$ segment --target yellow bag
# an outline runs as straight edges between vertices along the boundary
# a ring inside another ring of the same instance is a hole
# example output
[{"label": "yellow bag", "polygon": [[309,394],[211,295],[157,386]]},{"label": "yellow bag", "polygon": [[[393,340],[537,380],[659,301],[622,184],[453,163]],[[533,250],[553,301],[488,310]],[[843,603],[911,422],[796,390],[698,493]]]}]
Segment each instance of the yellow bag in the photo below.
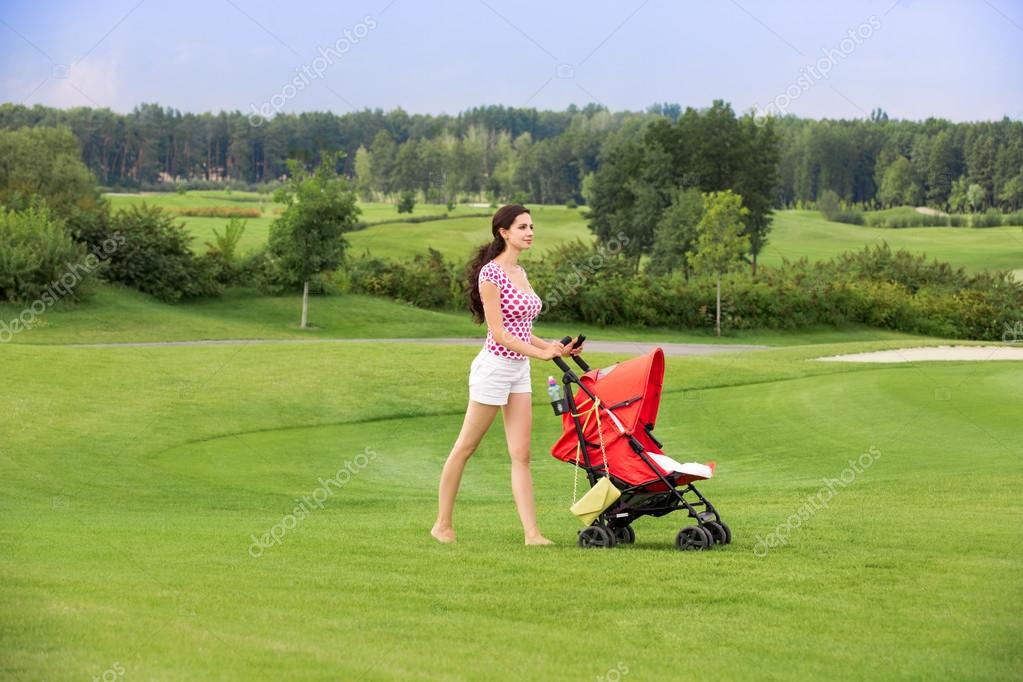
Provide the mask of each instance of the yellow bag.
[{"label": "yellow bag", "polygon": [[615,487],[607,477],[602,477],[591,489],[569,508],[571,513],[578,517],[584,526],[589,526],[604,511],[609,507],[621,496],[621,492]]}]

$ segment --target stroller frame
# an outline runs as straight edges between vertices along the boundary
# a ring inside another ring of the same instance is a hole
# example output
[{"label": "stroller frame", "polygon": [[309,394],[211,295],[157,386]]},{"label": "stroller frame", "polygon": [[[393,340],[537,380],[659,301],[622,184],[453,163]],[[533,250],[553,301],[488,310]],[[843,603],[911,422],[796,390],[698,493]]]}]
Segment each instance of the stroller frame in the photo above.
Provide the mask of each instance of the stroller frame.
[{"label": "stroller frame", "polygon": [[[612,547],[619,543],[631,544],[636,540],[631,524],[635,519],[645,516],[659,517],[684,508],[689,518],[696,520],[697,525],[683,527],[676,537],[675,546],[681,550],[700,550],[711,549],[715,543],[725,545],[731,543],[731,531],[714,506],[690,481],[680,487],[661,472],[649,458],[643,445],[632,432],[627,434],[629,445],[634,453],[643,461],[654,477],[641,484],[629,484],[609,473],[606,458],[602,464],[592,465],[589,448],[600,450],[600,444],[587,441],[584,435],[584,427],[578,414],[572,384],[578,386],[592,401],[597,402],[597,397],[561,357],[554,357],[553,361],[563,373],[564,399],[574,425],[577,440],[581,447],[581,465],[592,488],[602,476],[607,476],[622,495],[588,527],[579,532],[578,544],[582,547]],[[642,425],[646,434],[659,449],[664,445],[653,435],[651,423]],[[591,367],[578,355],[569,355],[585,374]],[[612,410],[630,403],[632,399],[606,407],[601,403],[597,408],[613,414]],[[663,491],[649,491],[644,489],[658,479],[667,488]],[[573,343],[571,337],[566,336],[561,342],[567,347]],[[582,343],[586,337],[580,333],[577,343]]]}]

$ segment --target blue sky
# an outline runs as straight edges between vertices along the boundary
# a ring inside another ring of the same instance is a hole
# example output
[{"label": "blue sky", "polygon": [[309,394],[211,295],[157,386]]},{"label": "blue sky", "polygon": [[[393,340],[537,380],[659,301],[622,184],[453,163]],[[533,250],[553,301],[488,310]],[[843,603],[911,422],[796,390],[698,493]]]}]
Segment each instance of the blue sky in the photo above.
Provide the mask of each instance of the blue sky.
[{"label": "blue sky", "polygon": [[411,113],[455,113],[477,105],[498,104],[559,110],[596,101],[614,110],[640,110],[663,101],[701,107],[720,97],[739,111],[773,108],[806,117],[861,117],[878,105],[895,118],[922,119],[933,115],[959,121],[1023,117],[1023,2],[1019,0],[864,0],[856,2],[618,0],[577,2],[517,0],[270,2],[252,0],[51,2],[0,2],[0,101],[68,107],[101,105],[123,113],[146,101],[189,111],[349,111],[362,108],[403,109]]}]

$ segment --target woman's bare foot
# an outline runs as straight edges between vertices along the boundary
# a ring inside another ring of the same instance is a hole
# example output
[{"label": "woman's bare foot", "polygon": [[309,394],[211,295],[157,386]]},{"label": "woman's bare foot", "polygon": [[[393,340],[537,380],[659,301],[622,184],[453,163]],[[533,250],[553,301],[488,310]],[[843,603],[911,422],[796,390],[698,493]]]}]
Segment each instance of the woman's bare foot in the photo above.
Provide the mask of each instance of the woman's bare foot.
[{"label": "woman's bare foot", "polygon": [[452,527],[442,528],[435,525],[431,530],[431,535],[439,542],[443,544],[450,544],[456,541],[455,533]]},{"label": "woman's bare foot", "polygon": [[553,545],[554,542],[539,534],[531,536],[527,536],[525,539],[525,545],[534,545],[538,546],[543,545]]}]

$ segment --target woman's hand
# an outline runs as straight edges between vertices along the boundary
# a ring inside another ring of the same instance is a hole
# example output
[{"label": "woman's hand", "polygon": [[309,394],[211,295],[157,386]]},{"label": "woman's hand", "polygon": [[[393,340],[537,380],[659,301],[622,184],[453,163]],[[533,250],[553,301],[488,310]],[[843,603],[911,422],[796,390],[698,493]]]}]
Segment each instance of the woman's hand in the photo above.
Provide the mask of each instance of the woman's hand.
[{"label": "woman's hand", "polygon": [[547,348],[541,350],[541,360],[550,360],[556,357],[561,357],[564,353],[564,345],[559,341],[551,341]]},{"label": "woman's hand", "polygon": [[585,342],[581,343],[576,343],[578,336],[573,339],[573,344],[571,352],[570,350],[570,355],[575,356],[579,355]]}]

